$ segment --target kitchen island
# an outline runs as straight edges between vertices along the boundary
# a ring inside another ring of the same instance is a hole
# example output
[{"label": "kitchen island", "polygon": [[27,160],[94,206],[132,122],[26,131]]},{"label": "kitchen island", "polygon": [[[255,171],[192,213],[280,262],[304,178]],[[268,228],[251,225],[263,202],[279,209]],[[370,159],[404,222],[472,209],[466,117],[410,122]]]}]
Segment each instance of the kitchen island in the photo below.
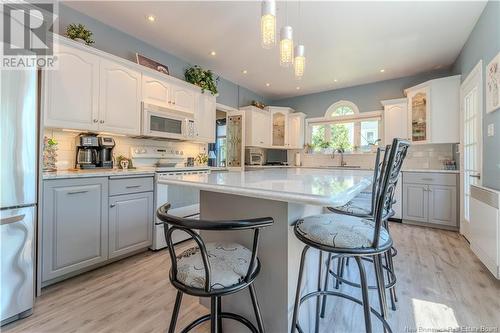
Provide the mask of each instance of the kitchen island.
[{"label": "kitchen island", "polygon": [[[162,183],[196,187],[200,189],[200,214],[202,219],[240,219],[270,216],[274,218],[274,225],[263,230],[258,255],[262,265],[262,269],[255,283],[263,317],[265,327],[268,332],[289,332],[297,279],[299,261],[303,244],[294,237],[293,224],[301,217],[324,212],[324,207],[343,205],[371,185],[372,171],[352,170],[332,170],[293,168],[281,168],[240,172],[182,175],[172,175],[161,180]],[[251,302],[248,293],[237,293],[223,298],[223,309],[243,315],[255,323]],[[203,232],[201,234],[205,242],[237,242],[251,249],[252,241],[252,233],[247,231],[235,232]],[[307,286],[302,292],[316,288],[318,265],[318,251],[309,251],[304,282]],[[300,321],[304,331],[309,331],[309,323],[314,323],[315,301],[311,300],[304,304],[301,310]],[[239,324],[226,320],[224,326],[227,332],[238,332],[242,330]],[[208,304],[204,299],[202,304]]]}]

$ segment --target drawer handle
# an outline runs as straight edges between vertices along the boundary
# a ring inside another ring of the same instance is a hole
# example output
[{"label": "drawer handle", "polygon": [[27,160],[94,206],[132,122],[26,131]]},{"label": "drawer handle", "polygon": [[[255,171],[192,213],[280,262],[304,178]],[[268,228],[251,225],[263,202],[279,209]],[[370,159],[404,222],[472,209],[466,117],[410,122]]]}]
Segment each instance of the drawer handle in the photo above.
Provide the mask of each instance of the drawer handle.
[{"label": "drawer handle", "polygon": [[112,208],[116,206],[116,204],[110,204],[110,208]]},{"label": "drawer handle", "polygon": [[89,191],[87,190],[82,190],[84,191],[79,191],[69,192],[66,194],[70,195],[81,194],[86,193]]},{"label": "drawer handle", "polygon": [[127,189],[136,188],[138,188],[142,186],[140,185],[129,185],[131,186],[126,186]]},{"label": "drawer handle", "polygon": [[422,178],[422,180],[428,181],[432,181],[435,179],[431,178]]},{"label": "drawer handle", "polygon": [[5,225],[15,223],[21,221],[25,218],[25,214],[21,214],[21,215],[0,219],[0,225]]}]

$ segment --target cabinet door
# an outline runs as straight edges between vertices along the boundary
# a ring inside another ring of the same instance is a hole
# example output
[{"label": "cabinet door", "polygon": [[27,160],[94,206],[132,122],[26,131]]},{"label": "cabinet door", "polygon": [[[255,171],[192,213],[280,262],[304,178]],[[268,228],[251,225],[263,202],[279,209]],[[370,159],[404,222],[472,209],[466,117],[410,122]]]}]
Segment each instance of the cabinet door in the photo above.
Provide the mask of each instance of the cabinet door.
[{"label": "cabinet door", "polygon": [[430,134],[430,91],[429,87],[424,87],[417,90],[409,91],[407,95],[408,99],[408,128],[411,141],[415,143],[427,143],[431,141]]},{"label": "cabinet door", "polygon": [[457,227],[457,208],[456,187],[450,186],[429,185],[429,223],[442,224]]},{"label": "cabinet door", "polygon": [[[172,85],[171,88],[172,97],[171,100],[173,108],[180,111],[190,113],[195,113],[195,110],[197,93],[187,88],[174,85]],[[204,92],[208,94],[210,92]]]},{"label": "cabinet door", "polygon": [[205,142],[211,143],[215,142],[216,108],[216,100],[214,96],[205,94],[199,94],[198,98],[199,100],[195,114],[195,121],[197,140]]},{"label": "cabinet door", "polygon": [[304,145],[304,117],[300,114],[296,115],[291,113],[288,117],[288,139],[287,148],[302,149]]},{"label": "cabinet door", "polygon": [[92,54],[73,48],[63,45],[59,45],[58,60],[58,69],[43,71],[44,79],[43,94],[44,102],[44,123],[45,127],[65,128],[81,130],[98,130],[98,124],[99,80],[99,58]]},{"label": "cabinet door", "polygon": [[252,124],[251,129],[252,133],[251,138],[252,136],[252,145],[254,146],[267,147],[271,146],[271,119],[269,114],[265,111],[254,111],[252,115]]},{"label": "cabinet door", "polygon": [[145,192],[143,193],[124,195],[110,197],[109,202],[109,257],[113,258],[127,253],[146,248],[152,244],[153,218],[153,192]]},{"label": "cabinet door", "polygon": [[171,107],[172,103],[171,98],[171,88],[170,84],[165,81],[144,75],[142,77],[142,95],[144,102],[166,107]]},{"label": "cabinet door", "polygon": [[428,185],[414,184],[403,184],[403,219],[421,222],[428,222]]},{"label": "cabinet door", "polygon": [[107,217],[108,187],[108,178],[89,178],[87,179],[69,179],[44,181],[42,233],[42,281],[47,281],[55,278],[107,260],[108,256],[108,221]]},{"label": "cabinet door", "polygon": [[117,133],[135,135],[140,135],[141,90],[141,74],[138,72],[118,63],[102,59],[100,69],[100,97],[99,120],[99,130]]},{"label": "cabinet door", "polygon": [[272,135],[271,133],[272,145],[274,147],[283,147],[287,146],[288,142],[288,132],[287,134],[288,126],[288,114],[283,112],[277,111],[271,111],[271,119],[272,123],[271,127]]},{"label": "cabinet door", "polygon": [[396,138],[410,139],[410,136],[408,134],[408,124],[407,115],[408,117],[407,105],[403,103],[398,103],[400,104],[386,105],[384,108],[384,140],[386,144],[391,144],[393,139]]}]

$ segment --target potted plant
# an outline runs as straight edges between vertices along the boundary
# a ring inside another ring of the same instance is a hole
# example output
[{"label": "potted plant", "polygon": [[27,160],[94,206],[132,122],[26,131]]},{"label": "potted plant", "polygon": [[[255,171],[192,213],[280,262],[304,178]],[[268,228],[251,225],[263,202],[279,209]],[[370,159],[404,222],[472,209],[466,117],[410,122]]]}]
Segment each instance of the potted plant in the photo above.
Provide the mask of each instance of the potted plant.
[{"label": "potted plant", "polygon": [[94,43],[94,40],[92,39],[93,33],[84,26],[85,25],[79,24],[71,24],[66,27],[66,33],[67,37],[81,43],[85,43],[86,45],[90,45]]},{"label": "potted plant", "polygon": [[218,92],[216,83],[219,78],[214,79],[212,70],[205,70],[199,66],[195,65],[185,70],[185,78],[187,82],[191,83],[200,87],[203,94],[207,90],[211,92],[212,95],[214,95]]}]

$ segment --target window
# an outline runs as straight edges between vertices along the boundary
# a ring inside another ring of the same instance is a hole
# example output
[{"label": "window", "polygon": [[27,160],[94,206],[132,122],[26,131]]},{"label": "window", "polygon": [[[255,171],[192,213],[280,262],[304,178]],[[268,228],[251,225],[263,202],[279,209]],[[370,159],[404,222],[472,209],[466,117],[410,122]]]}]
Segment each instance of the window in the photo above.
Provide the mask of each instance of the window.
[{"label": "window", "polygon": [[308,138],[314,152],[331,152],[332,149],[342,149],[348,152],[367,152],[371,151],[371,147],[379,141],[380,136],[381,112],[368,112],[360,113],[357,107],[354,103],[347,101],[339,101],[328,108],[324,117],[308,119]]}]

